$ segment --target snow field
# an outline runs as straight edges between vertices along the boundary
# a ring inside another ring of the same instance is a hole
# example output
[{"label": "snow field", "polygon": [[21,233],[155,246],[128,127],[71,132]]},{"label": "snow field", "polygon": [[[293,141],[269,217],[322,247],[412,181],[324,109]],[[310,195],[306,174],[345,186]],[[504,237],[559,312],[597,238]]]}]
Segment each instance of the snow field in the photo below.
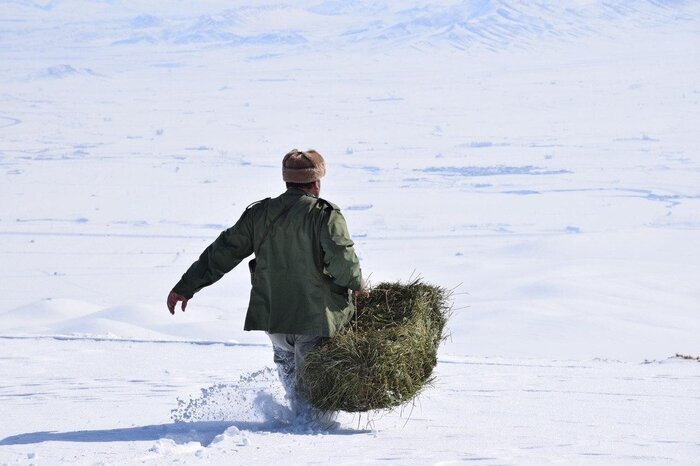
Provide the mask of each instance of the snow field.
[{"label": "snow field", "polygon": [[[259,1],[241,7],[219,2],[123,2],[0,0],[0,460],[0,464],[170,464],[174,462],[269,464],[283,457],[292,463],[447,464],[698,464],[699,364],[669,357],[679,353],[698,356],[700,284],[700,186],[698,2],[660,0],[533,2],[498,0],[430,3],[304,1],[287,4]],[[253,201],[281,192],[280,157],[292,147],[318,149],[329,163],[321,194],[342,207],[365,269],[374,281],[407,279],[412,273],[456,291],[450,338],[441,347],[436,384],[402,412],[361,417],[341,416],[337,430],[323,430],[291,420],[272,372],[271,350],[266,335],[241,331],[249,290],[247,270],[241,267],[195,297],[185,313],[167,314],[165,294],[199,253]]]},{"label": "snow field", "polygon": [[[3,412],[0,451],[6,464],[22,463],[31,455],[44,464],[93,464],[97,463],[164,464],[179,462],[211,464],[232,461],[248,464],[270,464],[283,456],[297,462],[326,461],[342,464],[400,462],[404,464],[482,462],[517,464],[547,464],[561,462],[572,464],[695,464],[697,458],[700,363],[674,359],[636,364],[609,360],[583,361],[486,357],[441,357],[437,369],[437,382],[414,404],[394,413],[357,417],[342,413],[338,430],[324,431],[285,419],[279,386],[272,385],[274,374],[260,369],[261,363],[271,360],[271,352],[264,346],[232,346],[173,343],[94,341],[59,341],[49,338],[23,340],[2,338],[0,342],[3,357],[1,379],[13,381],[0,386],[2,404],[13,408]],[[182,422],[184,411],[192,417],[185,423],[166,419],[177,397],[187,406],[172,415]]]}]

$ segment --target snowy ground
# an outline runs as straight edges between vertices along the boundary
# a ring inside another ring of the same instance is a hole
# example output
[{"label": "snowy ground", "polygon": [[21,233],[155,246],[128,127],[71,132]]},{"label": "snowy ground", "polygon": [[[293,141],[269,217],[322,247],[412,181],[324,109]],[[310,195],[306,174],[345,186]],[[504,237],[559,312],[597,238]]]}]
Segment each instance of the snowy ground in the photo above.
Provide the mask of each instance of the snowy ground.
[{"label": "snowy ground", "polygon": [[[595,464],[700,464],[700,363],[668,357],[678,353],[700,355],[700,246],[700,3],[658,0],[533,2],[496,0],[430,3],[312,1],[231,6],[228,2],[129,2],[0,0],[0,459],[0,464],[171,462],[176,460],[267,464],[283,456],[293,462],[445,463],[478,460],[484,464],[590,463]],[[411,409],[382,416],[341,418],[341,429],[327,433],[273,419],[284,416],[275,379],[263,369],[272,365],[266,336],[241,331],[248,293],[248,274],[242,267],[194,297],[186,314],[168,315],[164,296],[199,252],[251,202],[281,192],[280,158],[291,147],[319,149],[330,167],[321,194],[342,207],[367,272],[373,281],[407,279],[414,270],[430,282],[456,288],[451,337],[441,349],[437,383]],[[183,409],[196,423],[177,423],[178,400],[190,400]]]},{"label": "snowy ground", "polygon": [[[577,361],[480,357],[443,357],[438,367],[436,386],[403,412],[368,418],[342,414],[340,429],[325,432],[275,421],[281,411],[276,399],[258,395],[275,394],[268,385],[275,377],[270,373],[250,377],[271,355],[265,346],[205,346],[186,343],[147,343],[0,339],[3,357],[3,382],[8,369],[12,382],[0,385],[0,400],[7,407],[0,430],[0,449],[7,464],[23,463],[35,456],[37,464],[108,462],[116,464],[190,462],[203,459],[213,464],[274,464],[287,457],[291,463],[328,464],[385,463],[409,464],[478,462],[482,464],[669,464],[697,464],[699,446],[700,364],[674,360],[644,364],[602,360]],[[166,414],[178,407],[173,402],[179,395],[213,387],[193,411],[203,416],[188,423],[175,423]]]}]

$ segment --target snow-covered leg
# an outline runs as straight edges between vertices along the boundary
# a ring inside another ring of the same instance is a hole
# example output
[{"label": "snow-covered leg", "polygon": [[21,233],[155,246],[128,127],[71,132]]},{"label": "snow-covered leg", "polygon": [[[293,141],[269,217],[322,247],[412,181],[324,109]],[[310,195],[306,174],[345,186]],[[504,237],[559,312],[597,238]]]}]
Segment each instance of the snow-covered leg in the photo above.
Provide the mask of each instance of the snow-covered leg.
[{"label": "snow-covered leg", "polygon": [[273,359],[276,364],[278,375],[285,391],[286,398],[289,399],[294,396],[295,370],[295,360],[294,353],[283,349],[277,346],[273,346]]}]

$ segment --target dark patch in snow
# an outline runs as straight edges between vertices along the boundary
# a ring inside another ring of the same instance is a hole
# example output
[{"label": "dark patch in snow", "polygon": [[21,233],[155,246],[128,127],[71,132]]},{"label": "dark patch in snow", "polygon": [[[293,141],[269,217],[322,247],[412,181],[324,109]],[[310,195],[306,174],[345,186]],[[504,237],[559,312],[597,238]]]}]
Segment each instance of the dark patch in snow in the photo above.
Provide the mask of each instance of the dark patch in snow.
[{"label": "dark patch in snow", "polygon": [[648,135],[644,132],[640,137],[620,138],[613,139],[613,141],[618,142],[636,142],[640,141],[649,142],[658,142],[661,140],[659,139],[653,138]]},{"label": "dark patch in snow", "polygon": [[266,53],[262,54],[256,55],[251,56],[246,59],[248,61],[259,61],[266,60],[282,56],[282,54],[276,53]]},{"label": "dark patch in snow", "polygon": [[495,145],[500,146],[504,146],[509,145],[504,143],[498,144],[494,144],[493,142],[489,141],[475,141],[468,143],[460,144],[456,147],[465,148],[481,148],[492,147]]},{"label": "dark patch in snow", "polygon": [[532,190],[514,190],[512,191],[504,191],[503,194],[526,195],[530,195],[541,194],[540,192]]},{"label": "dark patch in snow", "polygon": [[611,191],[616,192],[623,192],[629,194],[623,194],[622,197],[632,197],[641,198],[656,202],[663,202],[668,203],[667,207],[672,208],[680,204],[682,200],[693,200],[700,199],[700,195],[672,194],[656,194],[650,190],[640,189],[626,189],[618,188]]},{"label": "dark patch in snow", "polygon": [[35,77],[39,79],[62,79],[75,76],[87,76],[100,77],[101,75],[88,68],[74,68],[73,66],[66,64],[62,64],[49,67],[38,73]]},{"label": "dark patch in snow", "polygon": [[21,123],[20,119],[10,117],[0,116],[0,129],[9,127],[17,125]]},{"label": "dark patch in snow", "polygon": [[395,97],[391,96],[393,97],[376,98],[368,97],[368,101],[373,102],[383,102],[402,101],[406,99],[399,97]]},{"label": "dark patch in snow", "polygon": [[148,221],[142,220],[129,221],[127,220],[122,220],[120,221],[116,221],[112,222],[113,224],[120,225],[125,225],[137,227],[144,227],[149,225]]},{"label": "dark patch in snow", "polygon": [[228,228],[228,226],[221,224],[212,223],[202,224],[196,224],[176,222],[174,221],[162,220],[158,223],[168,225],[174,225],[185,228],[196,228],[205,229],[222,230]]},{"label": "dark patch in snow", "polygon": [[342,164],[344,165],[340,165],[344,168],[353,169],[357,170],[357,169],[369,172],[369,173],[376,174],[380,172],[381,170],[379,167],[363,165],[362,166],[354,165]]},{"label": "dark patch in snow", "polygon": [[356,205],[351,205],[345,208],[345,210],[359,211],[368,210],[372,208],[374,206],[371,204],[358,204]]},{"label": "dark patch in snow", "polygon": [[30,219],[17,218],[15,222],[22,223],[46,222],[55,223],[71,223],[84,224],[89,222],[89,219],[82,217],[74,219],[67,219],[45,218],[28,218]]},{"label": "dark patch in snow", "polygon": [[163,63],[154,63],[150,65],[151,67],[160,68],[174,69],[175,68],[181,68],[185,66],[184,64],[175,62],[165,62]]},{"label": "dark patch in snow", "polygon": [[118,40],[111,43],[111,45],[115,46],[126,45],[130,45],[142,43],[153,44],[157,43],[157,40],[149,36],[142,35],[138,36],[134,36],[127,39]]},{"label": "dark patch in snow", "polygon": [[492,166],[478,167],[474,166],[464,167],[429,167],[422,169],[415,170],[428,173],[442,174],[448,176],[463,176],[470,177],[487,176],[510,175],[550,175],[567,174],[572,172],[568,170],[549,170],[539,167],[528,165],[530,166]]},{"label": "dark patch in snow", "polygon": [[143,14],[135,17],[130,21],[130,26],[135,29],[153,27],[157,26],[161,24],[161,20],[155,16],[147,14]]}]

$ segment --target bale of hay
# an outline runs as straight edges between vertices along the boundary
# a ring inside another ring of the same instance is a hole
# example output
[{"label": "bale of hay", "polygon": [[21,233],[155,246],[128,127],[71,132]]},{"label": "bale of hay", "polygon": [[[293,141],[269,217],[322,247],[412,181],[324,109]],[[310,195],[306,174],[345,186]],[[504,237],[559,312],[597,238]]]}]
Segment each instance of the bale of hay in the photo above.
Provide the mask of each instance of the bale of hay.
[{"label": "bale of hay", "polygon": [[444,336],[445,326],[449,311],[449,294],[445,289],[427,284],[418,279],[406,284],[396,282],[379,284],[371,288],[368,295],[358,298],[356,314],[352,321],[326,343],[306,355],[299,385],[300,394],[315,408],[325,411],[359,412],[394,408],[411,400],[431,381],[432,370],[437,363],[437,349]]}]

